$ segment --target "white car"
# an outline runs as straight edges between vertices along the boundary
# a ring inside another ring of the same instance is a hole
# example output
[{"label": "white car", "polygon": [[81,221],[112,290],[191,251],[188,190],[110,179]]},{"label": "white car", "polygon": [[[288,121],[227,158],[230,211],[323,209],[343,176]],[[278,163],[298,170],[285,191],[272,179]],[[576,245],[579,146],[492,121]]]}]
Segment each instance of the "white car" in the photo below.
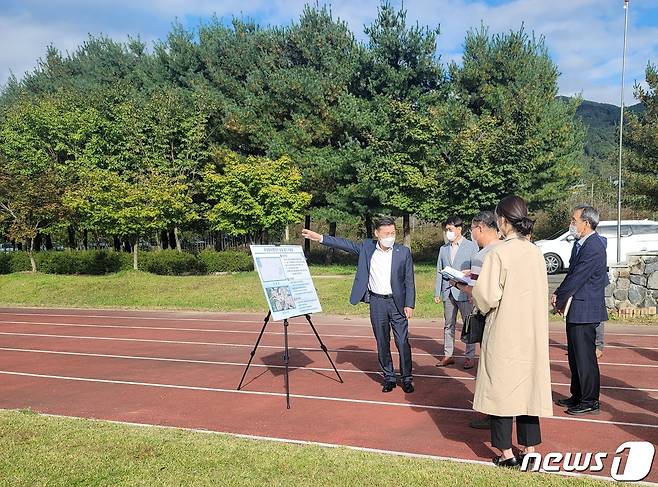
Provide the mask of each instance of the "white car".
[{"label": "white car", "polygon": [[[621,220],[621,257],[624,262],[627,254],[637,252],[658,250],[658,222],[650,220]],[[545,260],[548,274],[553,274],[568,269],[574,238],[566,231],[555,238],[537,241],[536,244],[541,250]],[[617,262],[617,220],[613,221],[601,221],[597,228],[597,232],[607,239],[607,261],[609,265]]]}]

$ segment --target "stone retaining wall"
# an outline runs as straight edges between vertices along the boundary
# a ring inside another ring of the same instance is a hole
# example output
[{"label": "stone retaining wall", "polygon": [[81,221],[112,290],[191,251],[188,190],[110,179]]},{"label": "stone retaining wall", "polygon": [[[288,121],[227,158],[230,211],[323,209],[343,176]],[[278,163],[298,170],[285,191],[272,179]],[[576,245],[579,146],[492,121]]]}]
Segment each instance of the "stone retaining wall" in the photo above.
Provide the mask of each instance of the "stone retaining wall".
[{"label": "stone retaining wall", "polygon": [[636,254],[628,254],[627,263],[612,265],[609,270],[610,278],[610,284],[606,289],[606,305],[609,310],[628,315],[639,315],[656,314],[658,299],[658,252],[645,252]]}]

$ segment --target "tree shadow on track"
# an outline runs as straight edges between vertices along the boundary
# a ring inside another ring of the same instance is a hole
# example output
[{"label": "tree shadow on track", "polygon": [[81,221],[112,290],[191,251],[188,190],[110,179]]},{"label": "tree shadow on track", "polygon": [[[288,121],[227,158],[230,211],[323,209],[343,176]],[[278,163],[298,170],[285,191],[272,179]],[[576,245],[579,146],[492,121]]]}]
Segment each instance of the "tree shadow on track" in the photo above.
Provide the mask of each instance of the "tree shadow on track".
[{"label": "tree shadow on track", "polygon": [[357,369],[364,373],[370,379],[378,384],[383,384],[383,376],[379,371],[379,365],[376,352],[372,350],[350,345],[342,348],[336,353],[336,363],[337,367],[344,364],[350,364]]},{"label": "tree shadow on track", "polygon": [[[601,411],[611,413],[610,421],[622,423],[637,423],[658,426],[658,400],[646,391],[636,390],[632,392],[621,390],[609,390],[603,389],[602,393],[611,397],[618,401],[622,401],[645,410],[647,413],[635,411],[629,412],[611,405],[605,398],[601,398]],[[618,424],[613,426],[623,430],[634,437],[654,442],[658,441],[658,428],[653,428]],[[617,378],[601,374],[601,384],[605,386],[635,388],[630,384]],[[569,379],[571,376],[569,367],[561,365],[554,365],[552,369],[563,372]],[[599,420],[599,415],[586,415],[579,418]],[[560,396],[568,397],[568,393]],[[632,438],[626,438],[622,441],[626,441]]]},{"label": "tree shadow on track", "polygon": [[[463,397],[472,398],[472,393],[462,381],[457,379],[440,379],[416,377],[414,381],[416,389],[414,393],[403,395],[405,401],[420,406],[410,408],[415,412],[429,415],[438,430],[436,441],[437,446],[445,439],[467,445],[475,455],[481,458],[489,458],[496,455],[487,445],[490,439],[489,431],[471,429],[468,425],[469,421],[478,417],[471,411],[456,411],[431,409],[420,405],[433,405],[437,403],[437,395],[441,393],[437,381],[446,382],[450,394],[456,398],[456,403],[446,406],[470,410],[471,402],[464,402]],[[384,381],[379,369],[376,351],[355,346],[347,346],[338,351],[336,357],[336,365],[350,364],[379,385]],[[421,351],[436,356],[436,343],[431,340],[417,340],[412,343],[412,360],[416,351]],[[421,365],[415,360],[412,367],[415,374],[421,373],[449,377],[446,373],[433,365]],[[450,456],[449,446],[441,446],[441,455]],[[476,368],[464,371],[475,376]],[[390,349],[395,350],[395,346],[392,340]],[[430,338],[420,335],[416,335],[420,338]],[[398,354],[393,354],[394,362]],[[400,364],[395,363],[396,371]],[[389,398],[384,393],[382,398]]]},{"label": "tree shadow on track", "polygon": [[[471,409],[471,411],[460,411],[440,410],[424,408],[412,408],[417,412],[429,414],[439,432],[437,443],[441,442],[442,438],[464,444],[469,447],[474,454],[481,458],[493,458],[496,454],[488,445],[490,441],[490,432],[486,430],[471,429],[468,422],[483,416],[472,410],[473,393],[462,379],[426,379],[424,389],[417,388],[414,401],[429,404],[436,403],[436,389],[430,386],[438,380],[448,382],[448,393],[456,398],[454,404],[446,404],[445,407],[452,407],[462,409]],[[436,356],[436,347],[431,345],[430,341],[416,341],[415,348]],[[444,368],[432,365],[422,367],[423,371],[428,374],[449,377]],[[457,360],[453,367],[458,367],[460,371],[474,377],[477,372],[477,367],[466,370],[462,369],[460,364]],[[464,344],[456,338],[455,343],[455,352],[463,353]],[[464,396],[468,398],[467,404],[463,400]],[[449,452],[445,452],[444,456],[451,456]],[[476,349],[476,358],[479,351]]]},{"label": "tree shadow on track", "polygon": [[[645,348],[637,347],[639,348],[625,348],[625,349],[635,353],[655,363],[658,363],[658,350],[654,350]],[[616,342],[608,343],[604,345],[609,346],[628,347],[628,345]]]}]

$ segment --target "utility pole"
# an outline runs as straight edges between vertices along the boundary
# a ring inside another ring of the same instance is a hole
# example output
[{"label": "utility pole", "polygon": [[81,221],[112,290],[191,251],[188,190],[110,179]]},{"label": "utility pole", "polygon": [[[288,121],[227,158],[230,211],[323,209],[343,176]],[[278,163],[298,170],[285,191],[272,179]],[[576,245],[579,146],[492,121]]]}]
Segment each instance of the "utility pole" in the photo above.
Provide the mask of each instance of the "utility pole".
[{"label": "utility pole", "polygon": [[621,262],[621,226],[622,188],[622,153],[623,135],[624,113],[624,93],[625,71],[627,43],[628,14],[629,6],[629,0],[624,0],[624,35],[623,48],[622,65],[621,88],[620,122],[619,131],[619,148],[617,202],[617,263]]}]

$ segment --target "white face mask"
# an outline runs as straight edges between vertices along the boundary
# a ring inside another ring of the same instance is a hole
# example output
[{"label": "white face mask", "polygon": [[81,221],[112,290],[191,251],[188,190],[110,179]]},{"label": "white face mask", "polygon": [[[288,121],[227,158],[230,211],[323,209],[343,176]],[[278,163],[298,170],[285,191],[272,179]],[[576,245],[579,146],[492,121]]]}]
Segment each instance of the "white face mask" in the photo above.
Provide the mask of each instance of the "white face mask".
[{"label": "white face mask", "polygon": [[447,239],[451,242],[453,242],[456,238],[457,237],[455,232],[453,231],[447,231],[446,234]]},{"label": "white face mask", "polygon": [[390,248],[394,245],[396,237],[394,236],[389,236],[391,237],[386,237],[378,239],[382,247]]},{"label": "white face mask", "polygon": [[575,224],[571,224],[569,228],[569,232],[574,238],[579,239],[581,238],[581,236],[577,231],[576,226]]}]

